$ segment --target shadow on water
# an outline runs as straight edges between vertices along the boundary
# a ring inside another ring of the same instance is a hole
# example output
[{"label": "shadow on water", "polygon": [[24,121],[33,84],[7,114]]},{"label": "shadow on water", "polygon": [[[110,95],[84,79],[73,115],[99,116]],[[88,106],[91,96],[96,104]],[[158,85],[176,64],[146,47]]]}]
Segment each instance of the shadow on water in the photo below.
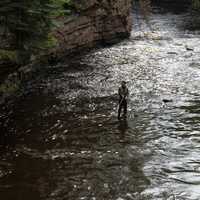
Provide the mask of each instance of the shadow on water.
[{"label": "shadow on water", "polygon": [[128,124],[126,117],[125,119],[119,120],[119,122],[118,129],[121,135],[124,136],[125,136],[126,132],[128,129],[128,127],[129,129]]}]

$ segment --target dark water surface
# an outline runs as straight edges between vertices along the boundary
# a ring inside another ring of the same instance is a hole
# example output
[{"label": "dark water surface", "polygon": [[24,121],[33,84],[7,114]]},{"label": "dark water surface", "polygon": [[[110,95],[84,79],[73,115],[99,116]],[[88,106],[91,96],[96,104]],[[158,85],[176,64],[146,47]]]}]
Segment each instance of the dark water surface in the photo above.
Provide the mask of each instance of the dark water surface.
[{"label": "dark water surface", "polygon": [[[162,14],[153,14],[149,25],[138,16],[134,16],[135,19],[131,38],[116,45],[91,52],[85,56],[74,59],[70,64],[66,61],[55,66],[49,66],[46,73],[37,79],[23,98],[18,101],[5,116],[2,111],[1,118],[5,120],[1,125],[1,132],[7,135],[5,143],[11,144],[2,148],[0,156],[0,200],[133,200],[200,200],[200,56],[200,36],[198,32],[187,32],[182,25],[187,18],[185,14],[166,13]],[[129,113],[127,120],[116,121],[117,103],[117,89],[121,80],[127,80],[130,92]],[[164,104],[163,99],[169,101]]]}]

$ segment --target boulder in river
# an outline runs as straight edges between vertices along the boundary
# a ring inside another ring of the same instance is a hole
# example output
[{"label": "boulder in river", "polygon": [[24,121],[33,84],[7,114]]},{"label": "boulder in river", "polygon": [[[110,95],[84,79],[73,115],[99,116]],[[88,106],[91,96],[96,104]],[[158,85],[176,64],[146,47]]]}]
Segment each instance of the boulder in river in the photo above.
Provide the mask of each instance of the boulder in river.
[{"label": "boulder in river", "polygon": [[163,99],[162,101],[165,103],[173,102],[173,100],[171,99]]},{"label": "boulder in river", "polygon": [[166,54],[178,55],[178,53],[176,52],[169,52]]},{"label": "boulder in river", "polygon": [[191,47],[187,45],[185,47],[187,51],[194,51],[194,48]]}]

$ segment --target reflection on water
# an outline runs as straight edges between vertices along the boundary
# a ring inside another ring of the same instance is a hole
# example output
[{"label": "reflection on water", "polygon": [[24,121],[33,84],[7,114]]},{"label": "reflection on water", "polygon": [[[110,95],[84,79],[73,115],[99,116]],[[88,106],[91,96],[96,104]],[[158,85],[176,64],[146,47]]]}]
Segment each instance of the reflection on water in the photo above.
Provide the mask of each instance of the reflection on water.
[{"label": "reflection on water", "polygon": [[[184,31],[182,24],[186,19],[187,15],[170,13],[160,14],[152,14],[151,21],[151,29],[140,17],[138,25],[135,21],[131,38],[114,46],[94,51],[84,56],[74,59],[71,63],[65,62],[47,68],[47,72],[43,74],[29,86],[25,96],[9,108],[2,108],[0,119],[1,135],[1,148],[0,171],[0,197],[4,200],[61,200],[65,199],[75,200],[80,199],[100,200],[104,199],[115,200],[163,200],[182,199],[200,200],[200,194],[200,107],[200,63],[199,59],[200,45],[199,35]],[[117,90],[121,80],[127,80],[130,93],[128,108],[129,112],[127,119],[117,120]]]},{"label": "reflection on water", "polygon": [[125,119],[119,121],[119,123],[118,128],[121,135],[125,135],[128,128],[128,125],[126,117]]}]

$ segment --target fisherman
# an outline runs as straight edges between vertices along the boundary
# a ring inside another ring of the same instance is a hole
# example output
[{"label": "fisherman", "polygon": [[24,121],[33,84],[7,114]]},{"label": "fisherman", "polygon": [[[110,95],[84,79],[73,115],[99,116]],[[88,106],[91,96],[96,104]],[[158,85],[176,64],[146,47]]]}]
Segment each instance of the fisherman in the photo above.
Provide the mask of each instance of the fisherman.
[{"label": "fisherman", "polygon": [[123,107],[124,117],[126,117],[127,111],[127,100],[129,93],[128,89],[126,85],[126,83],[127,82],[123,81],[122,80],[121,85],[118,91],[119,97],[119,102],[118,115],[118,119],[120,119],[121,111]]}]

